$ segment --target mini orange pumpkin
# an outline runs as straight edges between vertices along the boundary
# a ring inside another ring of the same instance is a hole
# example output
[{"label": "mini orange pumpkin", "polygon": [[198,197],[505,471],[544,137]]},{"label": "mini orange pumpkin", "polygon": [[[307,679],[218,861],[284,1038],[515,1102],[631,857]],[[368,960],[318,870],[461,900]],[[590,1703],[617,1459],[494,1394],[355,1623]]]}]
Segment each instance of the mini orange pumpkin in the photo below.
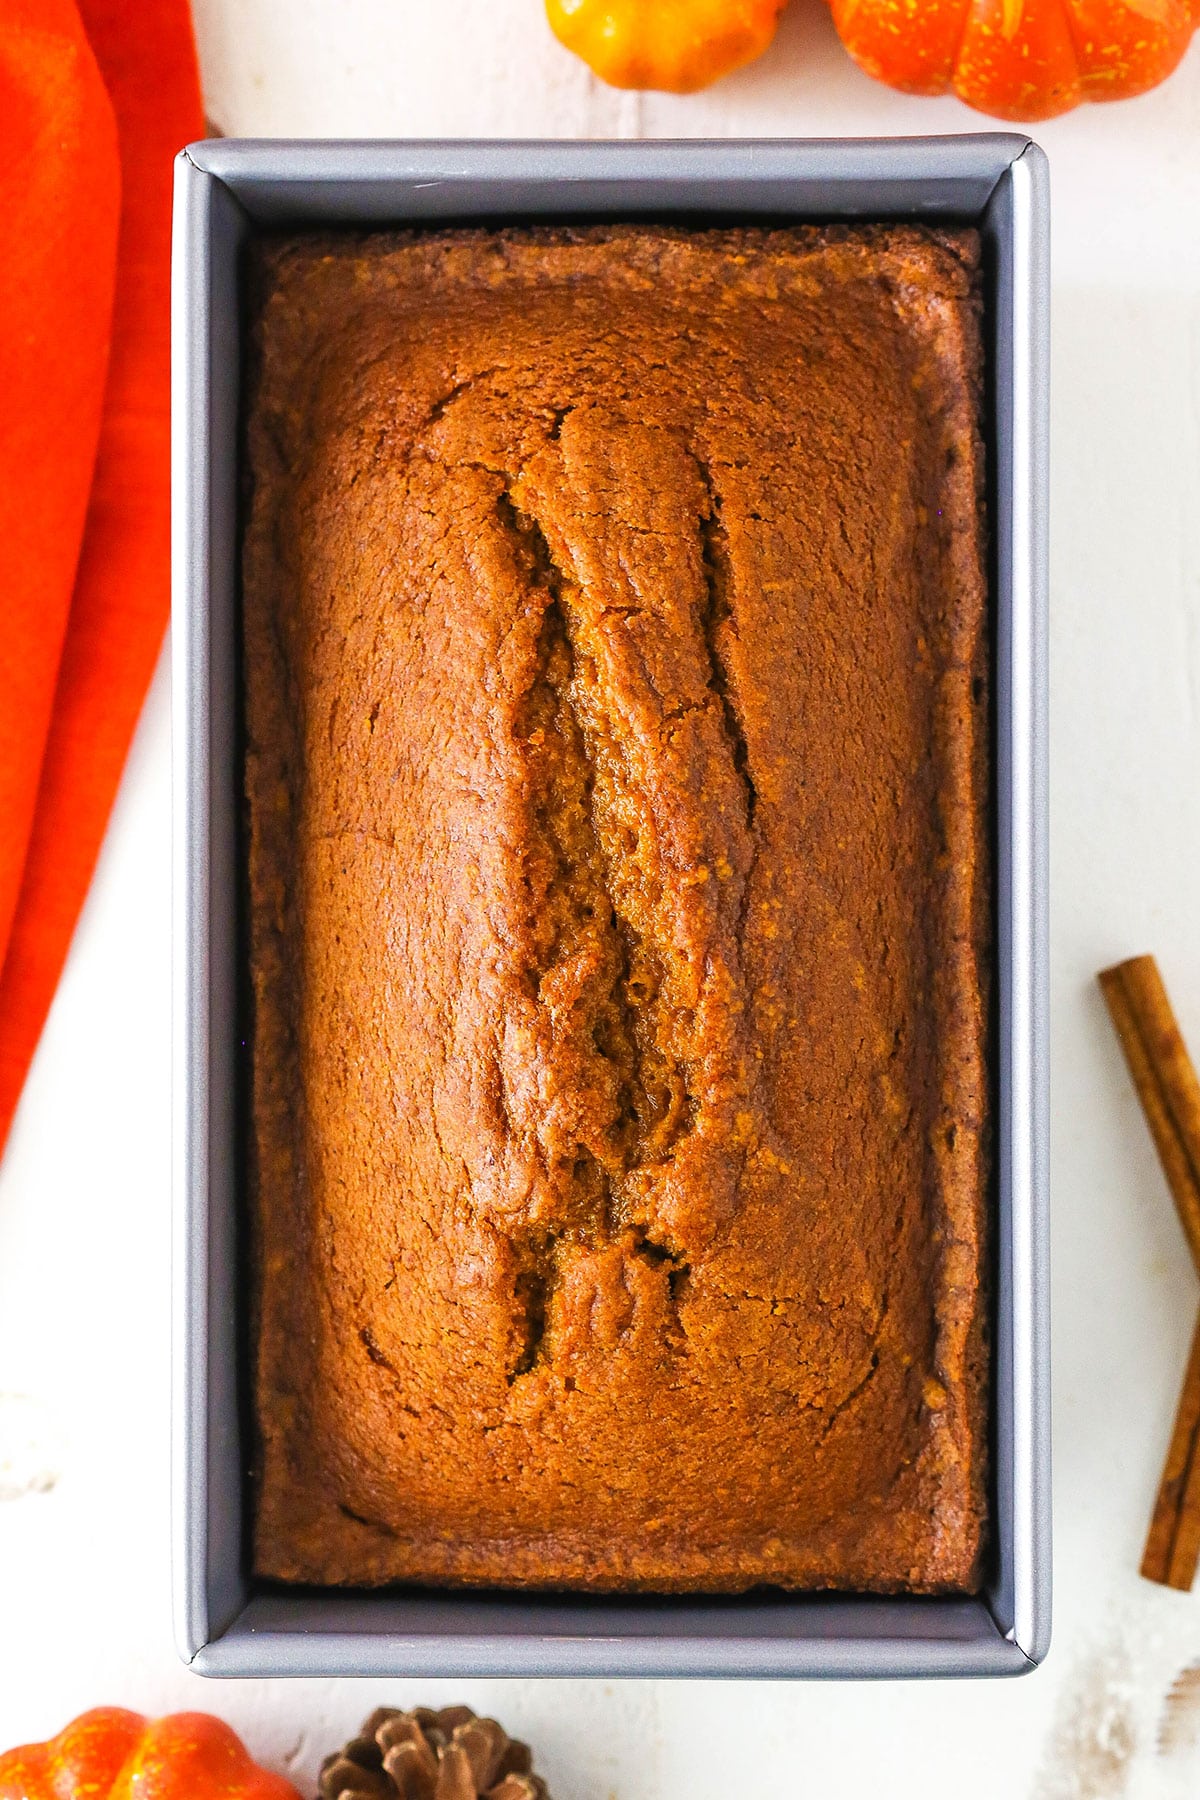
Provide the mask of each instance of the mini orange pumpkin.
[{"label": "mini orange pumpkin", "polygon": [[285,1779],[256,1767],[233,1731],[216,1718],[200,1713],[183,1713],[152,1720],[118,1708],[102,1708],[83,1714],[49,1742],[16,1748],[0,1756],[0,1800],[300,1800],[296,1790]]},{"label": "mini orange pumpkin", "polygon": [[867,73],[889,85],[914,94],[940,94],[951,90],[970,106],[993,116],[1027,123],[1052,117],[1086,100],[1103,101],[1136,95],[1160,83],[1179,63],[1200,20],[1200,0],[950,0],[831,0],[834,22],[846,50]]},{"label": "mini orange pumpkin", "polygon": [[547,13],[553,32],[605,82],[616,87],[689,93],[708,85],[761,54],[772,40],[785,0],[546,0]]}]

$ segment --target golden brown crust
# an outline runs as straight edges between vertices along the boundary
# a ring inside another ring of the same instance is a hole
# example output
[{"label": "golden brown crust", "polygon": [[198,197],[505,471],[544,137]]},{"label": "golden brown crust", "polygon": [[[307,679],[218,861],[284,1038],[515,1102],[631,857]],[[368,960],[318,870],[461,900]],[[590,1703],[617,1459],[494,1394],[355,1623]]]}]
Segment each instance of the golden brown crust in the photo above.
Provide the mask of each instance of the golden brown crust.
[{"label": "golden brown crust", "polygon": [[986,1430],[982,1309],[987,905],[986,613],[982,558],[976,238],[897,227],[719,231],[605,227],[282,241],[264,253],[247,449],[253,489],[244,549],[254,997],[253,1185],[258,1257],[256,1571],[313,1583],[452,1582],[728,1592],[753,1585],[970,1590],[981,1568]]}]

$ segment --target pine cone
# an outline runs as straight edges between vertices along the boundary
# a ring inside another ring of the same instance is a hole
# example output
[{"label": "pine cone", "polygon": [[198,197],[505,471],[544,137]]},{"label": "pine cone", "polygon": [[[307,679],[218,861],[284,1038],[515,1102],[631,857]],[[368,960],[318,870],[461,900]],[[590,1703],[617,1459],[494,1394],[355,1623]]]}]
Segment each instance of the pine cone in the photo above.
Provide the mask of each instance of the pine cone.
[{"label": "pine cone", "polygon": [[495,1719],[477,1717],[469,1707],[459,1706],[436,1711],[423,1707],[410,1712],[380,1708],[366,1720],[358,1736],[322,1764],[319,1785],[320,1800],[419,1800],[549,1800],[546,1784],[532,1772],[531,1750],[525,1743],[510,1739]]}]

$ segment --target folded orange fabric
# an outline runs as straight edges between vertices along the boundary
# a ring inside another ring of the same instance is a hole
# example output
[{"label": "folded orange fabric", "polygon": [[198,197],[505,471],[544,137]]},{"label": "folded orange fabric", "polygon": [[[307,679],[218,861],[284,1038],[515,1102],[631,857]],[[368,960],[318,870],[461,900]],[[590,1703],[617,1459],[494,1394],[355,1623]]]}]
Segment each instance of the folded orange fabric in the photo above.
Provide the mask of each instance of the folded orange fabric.
[{"label": "folded orange fabric", "polygon": [[169,251],[173,155],[204,131],[188,0],[0,0],[0,249],[7,278],[0,300],[0,532],[7,564],[0,608],[0,1144],[2,1148],[91,877],[129,744],[162,641],[169,606]]}]

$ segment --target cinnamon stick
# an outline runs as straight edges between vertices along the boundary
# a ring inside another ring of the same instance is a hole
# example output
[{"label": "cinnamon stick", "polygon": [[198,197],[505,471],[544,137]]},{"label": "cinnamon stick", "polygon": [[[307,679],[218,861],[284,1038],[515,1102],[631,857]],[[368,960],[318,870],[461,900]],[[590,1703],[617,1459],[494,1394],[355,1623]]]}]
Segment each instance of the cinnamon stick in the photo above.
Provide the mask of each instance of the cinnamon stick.
[{"label": "cinnamon stick", "polygon": [[1200,1349],[1200,1321],[1198,1317],[1170,1443],[1142,1559],[1141,1572],[1144,1578],[1185,1590],[1191,1589],[1200,1550]]},{"label": "cinnamon stick", "polygon": [[1200,1085],[1153,956],[1140,956],[1101,972],[1099,979],[1165,1173],[1194,1262],[1200,1274]]},{"label": "cinnamon stick", "polygon": [[[1143,955],[1101,972],[1099,980],[1143,1108],[1198,1274],[1200,1270],[1200,1084],[1153,957]],[[1140,1570],[1146,1578],[1185,1590],[1191,1588],[1200,1554],[1200,1323],[1198,1319],[1168,1452]]]}]

